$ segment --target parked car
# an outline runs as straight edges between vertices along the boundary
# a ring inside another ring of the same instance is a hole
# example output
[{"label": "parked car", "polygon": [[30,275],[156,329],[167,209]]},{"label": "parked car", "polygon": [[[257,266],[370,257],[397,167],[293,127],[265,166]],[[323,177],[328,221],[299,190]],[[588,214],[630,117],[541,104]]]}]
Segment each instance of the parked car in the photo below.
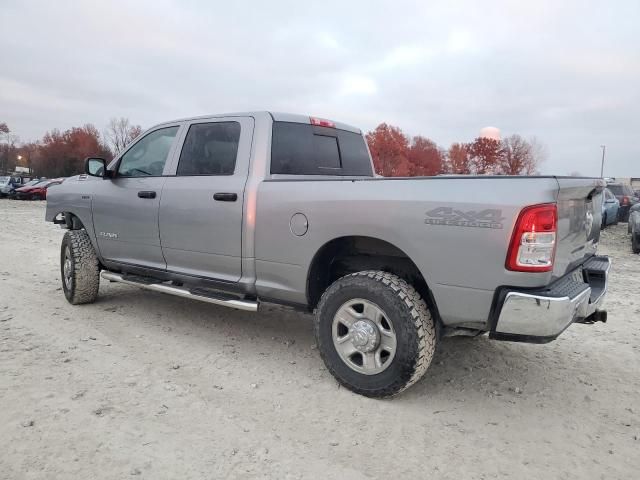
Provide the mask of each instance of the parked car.
[{"label": "parked car", "polygon": [[640,253],[640,203],[638,203],[630,209],[630,213],[628,225],[628,231],[631,235],[632,250],[634,254]]},{"label": "parked car", "polygon": [[0,197],[6,197],[12,195],[15,191],[15,190],[24,186],[23,179],[20,177],[4,176],[0,178]]},{"label": "parked car", "polygon": [[86,175],[74,177],[49,192],[45,219],[68,229],[61,244],[61,284],[66,300],[75,305],[96,300],[101,279],[253,312],[263,303],[277,303],[315,312],[315,335],[320,353],[329,371],[346,387],[365,396],[382,397],[398,394],[425,375],[440,337],[488,332],[492,339],[540,343],[552,341],[573,322],[589,323],[606,320],[606,312],[600,309],[607,287],[610,259],[596,255],[601,223],[602,179],[544,176],[528,177],[484,176],[406,178],[376,178],[362,131],[346,124],[301,115],[259,112],[177,120],[151,128],[110,163],[98,157],[86,160]]},{"label": "parked car", "polygon": [[32,185],[19,188],[15,191],[15,198],[19,200],[43,200],[47,198],[47,192],[50,187],[61,184],[65,179],[59,178],[57,179],[44,180]]},{"label": "parked car", "polygon": [[620,203],[619,212],[619,220],[623,222],[627,222],[629,217],[629,212],[631,207],[640,201],[633,190],[630,185],[622,183],[609,183],[607,186],[616,197]]},{"label": "parked car", "polygon": [[618,200],[612,192],[607,188],[603,191],[602,214],[602,228],[604,228],[608,225],[614,225],[618,223],[618,214],[620,205]]}]

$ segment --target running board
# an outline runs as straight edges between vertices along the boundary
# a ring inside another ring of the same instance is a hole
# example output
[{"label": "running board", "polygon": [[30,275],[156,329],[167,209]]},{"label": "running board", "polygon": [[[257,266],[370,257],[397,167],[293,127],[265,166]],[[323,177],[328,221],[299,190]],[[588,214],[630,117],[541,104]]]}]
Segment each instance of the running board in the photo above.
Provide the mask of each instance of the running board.
[{"label": "running board", "polygon": [[177,296],[242,310],[256,312],[258,309],[258,302],[245,300],[235,299],[216,298],[215,296],[207,296],[193,293],[189,290],[160,283],[145,283],[132,280],[125,278],[120,274],[104,270],[101,273],[101,277],[106,280],[136,286],[141,288]]}]

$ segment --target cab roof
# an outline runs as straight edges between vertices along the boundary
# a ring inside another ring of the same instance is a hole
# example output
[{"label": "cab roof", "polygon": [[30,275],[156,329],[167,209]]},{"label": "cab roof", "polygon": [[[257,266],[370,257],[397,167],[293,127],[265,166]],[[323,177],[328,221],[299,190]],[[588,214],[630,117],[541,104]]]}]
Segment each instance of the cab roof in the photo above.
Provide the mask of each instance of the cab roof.
[{"label": "cab roof", "polygon": [[163,122],[159,125],[171,123],[200,120],[204,120],[209,118],[224,117],[238,117],[247,116],[256,117],[268,115],[275,121],[295,123],[312,124],[311,118],[317,119],[328,120],[335,125],[335,128],[348,131],[355,133],[362,134],[361,130],[354,126],[321,117],[290,113],[281,112],[259,111],[252,111],[248,112],[237,112],[205,115],[199,116],[182,118],[166,122]]}]

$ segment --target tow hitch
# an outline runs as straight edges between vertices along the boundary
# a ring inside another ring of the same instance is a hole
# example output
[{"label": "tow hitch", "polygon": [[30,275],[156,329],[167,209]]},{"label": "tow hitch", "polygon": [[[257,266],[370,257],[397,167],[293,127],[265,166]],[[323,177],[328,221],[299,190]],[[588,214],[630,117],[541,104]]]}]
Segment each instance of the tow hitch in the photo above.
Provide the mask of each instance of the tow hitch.
[{"label": "tow hitch", "polygon": [[607,319],[607,310],[597,310],[589,316],[582,319],[576,320],[576,323],[589,324],[593,324],[597,322],[601,322],[606,323]]}]

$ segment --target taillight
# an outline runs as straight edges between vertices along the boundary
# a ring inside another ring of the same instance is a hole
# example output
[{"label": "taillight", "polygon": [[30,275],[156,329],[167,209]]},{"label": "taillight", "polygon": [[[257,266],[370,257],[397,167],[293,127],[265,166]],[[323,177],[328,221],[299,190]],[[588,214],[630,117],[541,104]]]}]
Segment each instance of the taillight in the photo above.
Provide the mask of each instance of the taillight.
[{"label": "taillight", "polygon": [[335,123],[329,120],[312,117],[310,117],[310,121],[311,125],[325,127],[331,128],[335,128]]},{"label": "taillight", "polygon": [[624,195],[622,199],[621,205],[625,206],[630,204],[630,200],[628,196]]},{"label": "taillight", "polygon": [[506,268],[513,271],[530,272],[544,272],[552,270],[555,255],[557,224],[557,208],[555,204],[541,204],[525,207],[520,213],[515,225],[506,260]]}]

